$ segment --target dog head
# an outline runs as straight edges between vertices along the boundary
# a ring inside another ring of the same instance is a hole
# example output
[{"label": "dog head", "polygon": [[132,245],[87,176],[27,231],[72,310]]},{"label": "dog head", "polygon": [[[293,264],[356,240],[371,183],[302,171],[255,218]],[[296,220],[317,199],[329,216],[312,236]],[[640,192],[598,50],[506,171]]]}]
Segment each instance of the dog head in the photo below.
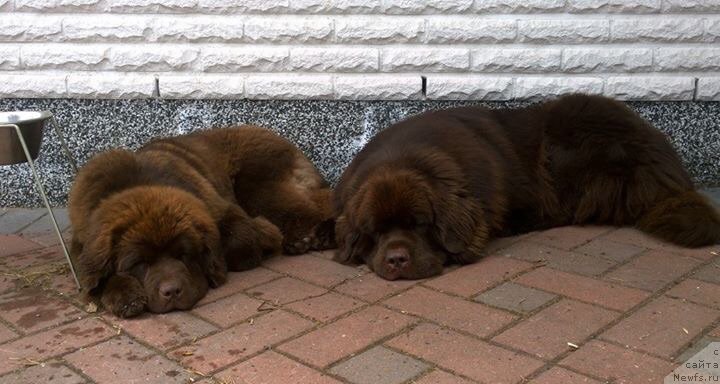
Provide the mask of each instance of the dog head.
[{"label": "dog head", "polygon": [[148,309],[153,312],[161,313],[176,309],[189,309],[206,294],[209,286],[217,286],[223,283],[226,277],[226,266],[220,250],[220,237],[217,226],[208,213],[204,203],[192,195],[177,188],[148,186],[132,188],[114,195],[102,202],[89,218],[89,233],[78,259],[78,274],[83,290],[89,293],[100,287],[106,279],[114,274],[125,274],[133,276],[143,284],[148,300]]},{"label": "dog head", "polygon": [[365,263],[376,273],[387,280],[404,279],[418,279],[440,274],[445,263],[452,260],[461,261],[462,256],[472,241],[476,228],[476,220],[472,217],[476,210],[460,190],[438,182],[421,171],[414,169],[376,170],[352,193],[337,221],[336,234],[339,248],[334,259],[344,263]]}]

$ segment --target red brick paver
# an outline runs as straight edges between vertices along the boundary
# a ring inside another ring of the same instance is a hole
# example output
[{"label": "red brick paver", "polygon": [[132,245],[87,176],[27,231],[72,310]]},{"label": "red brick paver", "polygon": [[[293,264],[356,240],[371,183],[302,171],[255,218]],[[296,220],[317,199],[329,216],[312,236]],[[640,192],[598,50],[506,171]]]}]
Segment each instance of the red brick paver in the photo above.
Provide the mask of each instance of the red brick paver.
[{"label": "red brick paver", "polygon": [[684,302],[680,300],[661,297],[636,312],[601,335],[603,339],[612,341],[651,353],[669,358],[674,357],[674,352],[691,340],[705,328],[710,325],[720,316],[720,312],[693,304]]},{"label": "red brick paver", "polygon": [[551,359],[566,351],[572,349],[568,343],[580,344],[588,337],[609,323],[617,317],[617,313],[582,303],[570,300],[563,300],[539,312],[527,320],[504,332],[492,340],[535,355],[545,359]]},{"label": "red brick paver", "polygon": [[[480,336],[486,336],[498,330],[516,318],[511,314],[476,303],[433,291],[422,287],[417,287],[397,295],[386,301],[385,304],[403,313],[407,313],[422,317],[450,327],[465,331]],[[426,305],[433,302],[432,306]]]},{"label": "red brick paver", "polygon": [[219,300],[215,302],[201,306],[193,310],[194,313],[223,327],[228,327],[238,322],[260,313],[263,308],[263,301],[251,298],[243,294],[239,293]]},{"label": "red brick paver", "polygon": [[289,304],[285,307],[321,322],[326,322],[360,307],[364,304],[359,300],[338,294],[334,292],[330,292],[320,296],[314,297]]},{"label": "red brick paver", "polygon": [[41,245],[16,235],[0,235],[0,255],[3,264],[4,263],[12,260],[9,256],[22,253],[39,248],[41,248]]},{"label": "red brick paver", "polygon": [[232,272],[228,273],[228,278],[226,283],[218,288],[209,290],[208,294],[197,304],[200,305],[215,301],[221,298],[226,297],[244,290],[270,281],[278,278],[282,275],[261,267],[252,270],[240,272]]},{"label": "red brick paver", "polygon": [[186,383],[192,376],[176,363],[171,361],[165,357],[154,354],[151,350],[126,337],[119,337],[73,353],[65,357],[67,361],[98,383],[105,383],[109,384],[123,382]]},{"label": "red brick paver", "polygon": [[618,243],[602,238],[598,238],[575,249],[575,251],[599,258],[608,259],[617,262],[623,262],[644,251],[644,248],[629,244]]},{"label": "red brick paver", "polygon": [[34,365],[24,370],[0,378],[0,384],[30,384],[41,383],[64,384],[85,384],[90,382],[61,363],[52,361],[41,364]]},{"label": "red brick paver", "polygon": [[668,243],[663,242],[659,240],[634,229],[628,228],[621,228],[608,233],[607,235],[602,236],[602,238],[621,243],[634,245],[649,249],[664,251],[671,253],[683,255],[696,258],[702,260],[707,260],[716,256],[720,249],[720,245],[697,248],[684,248]]},{"label": "red brick paver", "polygon": [[536,235],[529,238],[531,241],[541,243],[549,246],[566,250],[570,250],[584,244],[597,237],[612,230],[612,227],[594,226],[573,226],[569,227],[562,227],[554,228],[541,232]]},{"label": "red brick paver", "polygon": [[365,275],[349,280],[335,287],[336,291],[361,299],[368,302],[375,302],[387,296],[409,288],[419,283],[421,281],[413,280],[403,280],[389,281],[381,278],[374,274],[365,274]]},{"label": "red brick paver", "polygon": [[402,329],[411,324],[413,320],[409,317],[380,307],[369,307],[329,325],[320,328],[301,337],[280,346],[279,350],[283,351],[319,367],[324,367],[348,355],[355,353],[378,340]]},{"label": "red brick paver", "polygon": [[138,318],[120,320],[111,315],[109,318],[112,323],[123,331],[161,350],[168,350],[198,339],[217,330],[218,328],[203,320],[186,312],[172,312],[165,314],[144,314]]},{"label": "red brick paver", "polygon": [[301,383],[326,384],[341,384],[339,381],[307,366],[303,365],[272,351],[268,351],[251,359],[227,369],[215,376],[227,383],[260,384],[278,384]]},{"label": "red brick paver", "polygon": [[420,378],[413,381],[414,384],[471,384],[472,382],[463,378],[444,371],[439,370],[435,370]]},{"label": "red brick paver", "polygon": [[67,301],[44,294],[36,289],[30,289],[19,292],[11,293],[0,296],[0,317],[10,322],[19,329],[26,332],[35,331],[77,319],[86,314]]},{"label": "red brick paver", "polygon": [[720,307],[720,285],[711,284],[702,281],[689,279],[682,282],[667,292],[668,296],[682,299],[699,304],[717,308]]},{"label": "red brick paver", "polygon": [[619,285],[590,278],[553,270],[548,268],[541,268],[519,277],[516,281],[519,283],[569,297],[615,310],[627,310],[635,306],[648,297],[648,293],[635,289],[623,287]]},{"label": "red brick paver", "polygon": [[268,302],[270,305],[280,305],[313,297],[319,296],[325,294],[327,290],[293,278],[285,277],[253,288],[249,290],[250,295]]},{"label": "red brick paver", "polygon": [[615,270],[606,276],[607,280],[627,286],[633,287],[650,291],[655,291],[663,287],[688,272],[701,262],[696,259],[660,251],[650,251],[643,254],[637,258]]},{"label": "red brick paver", "polygon": [[459,384],[488,383],[656,383],[694,351],[720,337],[720,256],[717,247],[689,250],[659,242],[632,229],[567,227],[496,240],[486,249],[489,256],[470,266],[450,266],[443,275],[415,281],[389,281],[379,278],[363,266],[343,266],[330,261],[330,252],[269,259],[263,267],[240,273],[230,272],[227,284],[212,290],[190,311],[143,315],[134,319],[119,319],[105,312],[85,313],[55,240],[46,247],[37,239],[48,234],[0,235],[0,383],[30,383],[93,384],[109,382],[197,382],[205,384],[234,383],[318,383],[322,384],[383,383]]},{"label": "red brick paver", "polygon": [[502,257],[493,256],[485,258],[474,264],[468,265],[448,273],[423,284],[442,291],[452,293],[466,297],[479,293],[507,279],[520,272],[533,268],[534,264],[526,262]]},{"label": "red brick paver", "polygon": [[560,364],[598,377],[618,383],[661,383],[663,378],[675,368],[674,364],[651,356],[600,341],[591,341],[560,362]]},{"label": "red brick paver", "polygon": [[389,341],[387,345],[432,362],[440,366],[481,382],[506,383],[517,383],[534,371],[542,366],[542,362],[461,334],[429,324],[423,324],[410,332],[399,336]]},{"label": "red brick paver", "polygon": [[249,322],[241,323],[226,330],[198,341],[187,347],[181,347],[173,352],[172,356],[178,359],[185,365],[201,373],[205,373],[223,368],[243,358],[251,355],[281,341],[296,335],[312,327],[312,323],[309,321],[283,311],[274,311]]},{"label": "red brick paver", "polygon": [[105,339],[116,334],[109,326],[96,319],[85,319],[60,327],[39,333],[4,344],[0,348],[0,374],[11,371],[28,364],[64,354]]},{"label": "red brick paver", "polygon": [[533,384],[556,384],[560,383],[565,384],[601,384],[601,382],[580,374],[558,367],[553,367],[553,368],[543,373],[529,382]]},{"label": "red brick paver", "polygon": [[499,252],[500,255],[535,263],[538,265],[546,265],[552,268],[568,272],[591,276],[599,275],[614,266],[615,262],[607,259],[591,256],[577,252],[567,251],[550,246],[537,243],[530,238],[528,241],[522,241],[517,243],[510,247]]},{"label": "red brick paver", "polygon": [[303,280],[327,287],[333,286],[350,279],[358,276],[364,272],[358,268],[340,264],[328,259],[316,256],[312,254],[287,257],[282,256],[273,258],[264,263],[266,267],[279,272],[285,273]]}]

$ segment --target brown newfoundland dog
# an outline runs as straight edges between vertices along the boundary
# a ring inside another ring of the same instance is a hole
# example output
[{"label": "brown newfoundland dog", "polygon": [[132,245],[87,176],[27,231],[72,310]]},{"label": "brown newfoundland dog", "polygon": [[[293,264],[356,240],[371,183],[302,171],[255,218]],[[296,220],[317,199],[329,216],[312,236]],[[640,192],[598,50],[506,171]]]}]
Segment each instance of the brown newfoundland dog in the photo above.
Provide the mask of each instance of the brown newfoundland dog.
[{"label": "brown newfoundland dog", "polygon": [[291,254],[332,247],[334,242],[332,213],[329,187],[308,159],[291,143],[268,130],[252,126],[209,130],[184,136],[153,141],[136,152],[113,150],[94,156],[79,173],[70,193],[69,212],[73,230],[72,249],[82,290],[89,298],[98,297],[103,305],[118,316],[129,317],[147,310],[158,313],[190,308],[205,295],[209,287],[217,287],[225,281],[227,270],[238,271],[256,267],[266,256],[283,250]]},{"label": "brown newfoundland dog", "polygon": [[335,193],[337,260],[344,263],[364,262],[380,276],[390,280],[401,278],[414,279],[439,274],[447,262],[471,263],[479,259],[488,240],[497,237],[557,226],[577,224],[631,225],[668,242],[691,247],[713,244],[720,240],[720,217],[709,202],[696,191],[679,158],[664,135],[620,102],[599,96],[572,95],[526,108],[493,110],[481,107],[467,107],[428,112],[400,122],[377,134],[356,157],[344,173]]}]

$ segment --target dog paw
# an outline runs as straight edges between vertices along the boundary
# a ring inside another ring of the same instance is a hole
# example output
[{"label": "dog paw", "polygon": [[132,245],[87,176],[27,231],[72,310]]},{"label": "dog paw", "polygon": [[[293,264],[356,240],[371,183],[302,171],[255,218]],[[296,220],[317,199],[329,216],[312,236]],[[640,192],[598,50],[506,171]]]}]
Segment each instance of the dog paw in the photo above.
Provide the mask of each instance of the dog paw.
[{"label": "dog paw", "polygon": [[148,301],[147,297],[141,295],[137,296],[127,297],[123,300],[116,304],[112,311],[116,316],[124,318],[128,318],[136,316],[144,312]]},{"label": "dog paw", "polygon": [[312,247],[313,243],[313,239],[311,236],[307,236],[301,239],[291,240],[285,243],[283,246],[285,253],[291,255],[297,255],[302,254],[308,252]]}]

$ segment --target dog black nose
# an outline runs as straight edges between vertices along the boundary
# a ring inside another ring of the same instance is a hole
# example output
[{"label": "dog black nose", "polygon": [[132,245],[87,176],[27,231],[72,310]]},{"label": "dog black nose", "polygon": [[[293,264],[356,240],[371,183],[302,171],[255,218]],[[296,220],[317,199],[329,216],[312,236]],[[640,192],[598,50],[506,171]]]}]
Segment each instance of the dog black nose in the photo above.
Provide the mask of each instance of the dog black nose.
[{"label": "dog black nose", "polygon": [[170,280],[172,281],[166,281],[162,282],[159,286],[159,293],[162,298],[169,300],[178,297],[182,292],[182,288],[179,282]]},{"label": "dog black nose", "polygon": [[387,265],[390,269],[398,270],[402,270],[406,268],[410,263],[410,257],[408,249],[404,247],[399,247],[393,248],[387,250],[385,257],[385,261]]}]

